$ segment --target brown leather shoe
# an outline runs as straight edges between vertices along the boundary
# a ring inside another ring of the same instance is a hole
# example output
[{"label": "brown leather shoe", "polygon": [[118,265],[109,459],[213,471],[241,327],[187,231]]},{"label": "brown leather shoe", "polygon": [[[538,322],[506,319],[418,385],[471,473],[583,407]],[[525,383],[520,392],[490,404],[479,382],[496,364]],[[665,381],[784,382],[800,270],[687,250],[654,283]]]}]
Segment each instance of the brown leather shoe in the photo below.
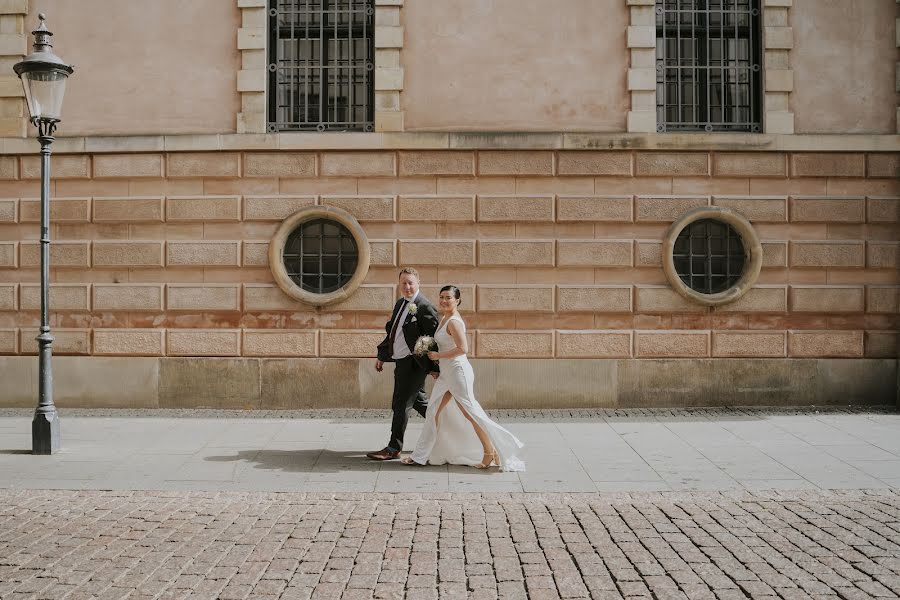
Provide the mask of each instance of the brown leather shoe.
[{"label": "brown leather shoe", "polygon": [[371,452],[366,454],[367,457],[374,460],[380,460],[380,461],[396,459],[400,457],[400,451],[395,451],[387,447],[379,451]]}]

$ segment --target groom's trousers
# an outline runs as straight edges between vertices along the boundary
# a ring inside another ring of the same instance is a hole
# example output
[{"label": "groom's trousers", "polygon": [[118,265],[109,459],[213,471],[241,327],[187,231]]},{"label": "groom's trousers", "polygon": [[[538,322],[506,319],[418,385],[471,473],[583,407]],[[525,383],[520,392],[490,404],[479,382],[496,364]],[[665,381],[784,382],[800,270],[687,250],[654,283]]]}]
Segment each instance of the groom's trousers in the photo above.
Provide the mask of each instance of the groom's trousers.
[{"label": "groom's trousers", "polygon": [[415,360],[412,356],[396,360],[394,372],[394,388],[392,402],[392,408],[393,414],[391,430],[391,438],[388,447],[396,451],[402,450],[404,436],[408,421],[408,412],[411,407],[424,417],[427,407],[424,385],[427,373]]}]

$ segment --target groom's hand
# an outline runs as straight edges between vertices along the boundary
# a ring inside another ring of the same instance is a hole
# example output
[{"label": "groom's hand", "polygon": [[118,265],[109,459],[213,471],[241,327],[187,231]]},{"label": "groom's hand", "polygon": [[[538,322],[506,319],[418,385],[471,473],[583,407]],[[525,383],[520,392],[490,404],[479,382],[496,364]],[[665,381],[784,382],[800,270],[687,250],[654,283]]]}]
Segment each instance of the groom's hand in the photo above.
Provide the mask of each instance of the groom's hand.
[{"label": "groom's hand", "polygon": [[375,366],[376,371],[378,372],[382,372],[383,370],[383,361],[376,359]]},{"label": "groom's hand", "polygon": [[435,379],[437,379],[439,377],[440,373],[438,372],[430,372],[430,375]]}]

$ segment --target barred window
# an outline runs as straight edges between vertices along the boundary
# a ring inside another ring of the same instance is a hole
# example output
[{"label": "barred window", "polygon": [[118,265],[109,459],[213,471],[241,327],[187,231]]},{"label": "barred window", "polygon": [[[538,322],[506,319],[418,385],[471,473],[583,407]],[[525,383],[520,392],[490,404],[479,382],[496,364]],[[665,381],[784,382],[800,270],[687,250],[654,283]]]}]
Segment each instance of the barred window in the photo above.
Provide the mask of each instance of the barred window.
[{"label": "barred window", "polygon": [[762,108],[760,0],[656,0],[657,131],[701,131],[760,132]]},{"label": "barred window", "polygon": [[374,124],[374,0],[270,0],[269,15],[269,44],[268,131],[373,131]]}]

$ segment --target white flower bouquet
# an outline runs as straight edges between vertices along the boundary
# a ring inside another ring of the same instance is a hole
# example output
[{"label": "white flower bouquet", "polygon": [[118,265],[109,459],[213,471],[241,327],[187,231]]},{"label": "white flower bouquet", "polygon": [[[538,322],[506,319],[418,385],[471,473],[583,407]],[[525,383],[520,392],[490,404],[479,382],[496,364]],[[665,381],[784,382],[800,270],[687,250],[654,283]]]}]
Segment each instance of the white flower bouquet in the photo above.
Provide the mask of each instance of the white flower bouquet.
[{"label": "white flower bouquet", "polygon": [[425,356],[430,351],[437,351],[437,345],[434,339],[429,336],[422,336],[417,339],[414,348],[413,353],[418,356]]}]

